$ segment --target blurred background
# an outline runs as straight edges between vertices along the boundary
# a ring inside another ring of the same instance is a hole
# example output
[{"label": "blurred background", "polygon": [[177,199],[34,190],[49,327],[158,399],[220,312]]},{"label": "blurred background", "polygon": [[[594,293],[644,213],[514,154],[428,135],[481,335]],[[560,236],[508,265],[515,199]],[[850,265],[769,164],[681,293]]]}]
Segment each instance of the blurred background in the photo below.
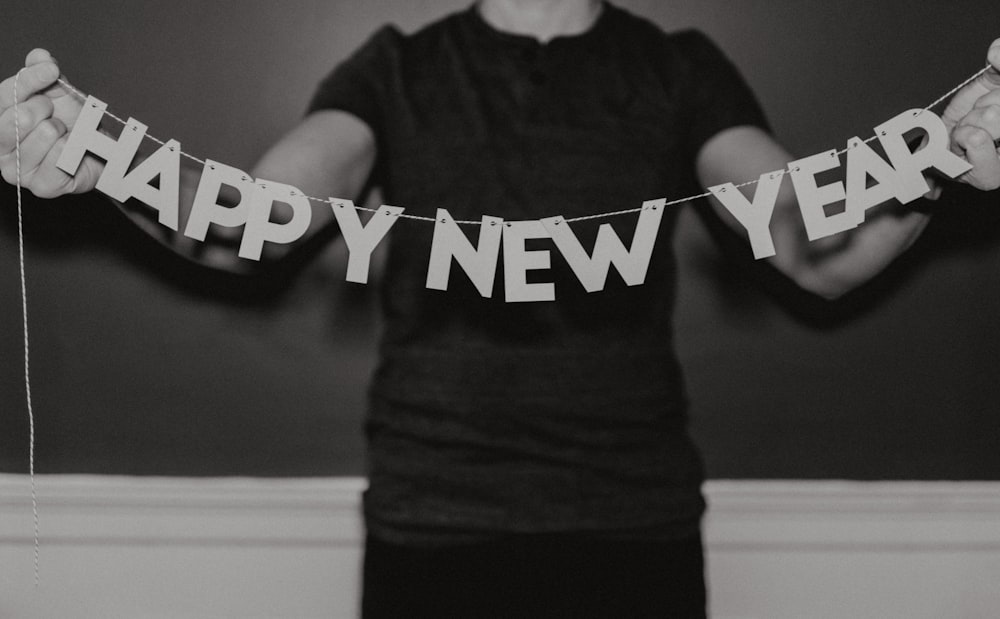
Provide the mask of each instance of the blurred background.
[{"label": "blurred background", "polygon": [[[97,194],[45,201],[28,198],[24,217],[38,472],[199,476],[319,476],[364,474],[362,420],[378,330],[376,287],[344,283],[346,248],[329,244],[314,260],[252,279],[210,272],[178,258],[133,227],[114,207]],[[1000,381],[995,380],[1000,341],[994,318],[1000,309],[999,195],[955,191],[915,248],[885,275],[837,304],[822,304],[795,293],[743,253],[731,261],[687,206],[675,242],[682,266],[677,331],[689,382],[693,431],[713,478],[1000,480]],[[384,22],[409,31],[468,4],[468,0],[292,1],[5,1],[0,51],[0,75],[13,75],[32,47],[48,47],[76,87],[109,103],[110,111],[146,122],[153,136],[178,139],[187,152],[245,169],[301,116],[317,81]],[[983,66],[988,43],[1000,35],[994,3],[981,0],[924,3],[802,0],[669,2],[620,0],[618,4],[671,30],[696,26],[709,34],[738,65],[758,94],[780,140],[801,157],[832,148],[909,108],[925,106]],[[27,471],[28,421],[24,396],[14,188],[0,188],[0,473]]]}]

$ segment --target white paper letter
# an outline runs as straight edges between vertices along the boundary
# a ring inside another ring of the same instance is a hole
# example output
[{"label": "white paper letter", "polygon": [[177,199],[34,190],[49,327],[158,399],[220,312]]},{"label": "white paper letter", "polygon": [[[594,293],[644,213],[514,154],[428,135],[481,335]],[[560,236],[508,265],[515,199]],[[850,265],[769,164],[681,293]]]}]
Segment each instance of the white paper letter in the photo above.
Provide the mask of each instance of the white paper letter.
[{"label": "white paper letter", "polygon": [[517,221],[503,223],[503,243],[505,286],[505,301],[513,302],[551,301],[555,299],[554,284],[550,282],[542,283],[528,283],[526,276],[528,270],[550,269],[550,256],[548,250],[526,251],[525,240],[549,237],[545,228],[540,221]]},{"label": "white paper letter", "polygon": [[776,255],[769,226],[784,174],[781,170],[760,175],[752,202],[748,201],[741,191],[731,183],[710,187],[709,190],[747,231],[755,260]]},{"label": "white paper letter", "polygon": [[[846,210],[851,213],[854,220],[857,224],[863,223],[867,209],[877,206],[895,198],[899,192],[898,184],[899,174],[871,148],[857,137],[853,137],[848,142],[846,173]],[[869,188],[867,184],[870,175],[877,183]]]},{"label": "white paper letter", "polygon": [[[294,187],[270,181],[256,180],[256,190],[250,194],[247,204],[247,219],[239,251],[239,257],[260,260],[264,242],[268,241],[281,244],[291,243],[300,238],[306,231],[311,220],[312,212],[309,201],[300,190]],[[291,220],[281,224],[269,221],[274,202],[286,203],[292,210]]]},{"label": "white paper letter", "polygon": [[436,219],[426,285],[428,289],[447,290],[452,258],[461,266],[483,298],[490,298],[494,284],[502,232],[503,219],[489,216],[482,216],[479,234],[478,248],[474,248],[446,209],[438,209]]},{"label": "white paper letter", "polygon": [[560,215],[540,220],[543,225],[587,292],[596,292],[604,289],[610,265],[614,264],[627,286],[640,285],[644,282],[664,209],[665,199],[643,202],[630,250],[626,249],[610,224],[602,224],[599,228],[592,255],[588,255],[566,221]]},{"label": "white paper letter", "polygon": [[[178,230],[178,209],[180,158],[181,147],[177,141],[169,140],[149,157],[142,161],[122,178],[112,178],[106,173],[102,175],[95,187],[118,201],[124,202],[134,197],[159,212],[159,223],[173,230]],[[158,188],[149,184],[158,177]]]},{"label": "white paper letter", "polygon": [[112,182],[112,179],[121,179],[127,171],[141,143],[146,131],[146,126],[130,117],[117,140],[113,139],[98,129],[108,104],[89,96],[83,106],[57,163],[58,168],[71,175],[75,174],[87,151],[107,161],[100,180],[109,177],[104,183]]},{"label": "white paper letter", "polygon": [[[203,169],[184,234],[196,240],[204,241],[211,223],[227,227],[237,227],[246,223],[248,197],[257,191],[251,177],[241,170],[213,161],[207,160]],[[229,208],[218,203],[220,190],[223,185],[232,186],[240,192],[240,201],[235,205]]]},{"label": "white paper letter", "polygon": [[853,218],[853,214],[847,211],[828,216],[823,206],[845,199],[845,187],[841,181],[820,187],[816,185],[815,174],[838,167],[840,163],[836,151],[831,150],[789,163],[790,173],[809,240],[812,241],[857,227],[857,223]]},{"label": "white paper letter", "polygon": [[[904,204],[912,201],[927,193],[930,189],[923,175],[923,171],[929,168],[934,168],[953,179],[973,168],[970,164],[950,151],[950,136],[942,120],[932,112],[915,109],[903,113],[876,127],[876,133],[899,177],[897,199]],[[903,135],[914,129],[921,129],[927,134],[927,143],[915,152],[911,153]]]},{"label": "white paper letter", "polygon": [[357,283],[367,283],[371,253],[398,219],[404,208],[392,206],[382,205],[365,226],[362,225],[353,201],[331,198],[333,211],[349,251],[346,281]]}]

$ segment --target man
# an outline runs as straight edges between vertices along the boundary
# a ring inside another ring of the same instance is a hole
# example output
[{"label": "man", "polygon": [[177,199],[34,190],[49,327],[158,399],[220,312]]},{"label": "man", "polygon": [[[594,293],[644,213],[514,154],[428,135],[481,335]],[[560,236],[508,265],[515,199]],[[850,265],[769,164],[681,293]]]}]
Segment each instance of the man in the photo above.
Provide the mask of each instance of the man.
[{"label": "man", "polygon": [[[556,251],[546,277],[560,288],[557,301],[521,305],[483,297],[468,281],[454,276],[447,293],[424,288],[431,226],[399,223],[393,234],[384,284],[385,329],[367,424],[370,452],[364,609],[365,617],[704,617],[705,595],[699,525],[703,509],[700,462],[686,433],[683,382],[671,341],[675,264],[669,247],[674,212],[665,215],[645,285],[631,288],[612,280],[600,295],[584,295]],[[485,213],[523,221],[558,214],[570,217],[627,208],[653,197],[687,196],[720,182],[753,179],[794,159],[771,138],[757,103],[731,64],[699,33],[666,34],[647,22],[599,0],[486,0],[408,36],[383,28],[323,82],[304,120],[265,154],[252,175],[291,184],[314,196],[358,197],[371,183],[382,186],[387,201],[423,216],[445,207],[456,219],[476,219]],[[771,226],[777,268],[808,290],[832,298],[871,277],[914,241],[928,215],[906,209],[876,216],[834,245],[806,242],[787,181]],[[19,82],[23,184],[39,197],[92,190],[102,165],[91,157],[72,178],[54,167],[81,103],[55,83],[59,70],[45,51],[34,51]],[[955,151],[975,166],[961,179],[985,190],[1000,186],[1000,162],[993,141],[1000,138],[1000,80],[995,70],[954,97],[945,114]],[[13,77],[0,86],[0,168],[13,182]],[[593,245],[597,225],[574,227],[585,247]],[[627,239],[635,218],[607,220]],[[1000,66],[1000,43],[989,50],[994,67]]]}]

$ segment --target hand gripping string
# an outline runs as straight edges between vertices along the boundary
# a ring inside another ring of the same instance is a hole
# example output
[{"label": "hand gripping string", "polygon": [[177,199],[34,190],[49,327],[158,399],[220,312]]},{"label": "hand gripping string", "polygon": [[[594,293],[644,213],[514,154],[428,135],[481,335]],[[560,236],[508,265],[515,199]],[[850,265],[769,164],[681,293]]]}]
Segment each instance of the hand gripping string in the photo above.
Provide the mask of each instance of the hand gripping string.
[{"label": "hand gripping string", "polygon": [[18,113],[18,83],[21,73],[28,67],[24,67],[16,74],[13,85],[13,107],[15,130],[15,155],[16,175],[15,180],[17,201],[18,229],[18,247],[20,286],[23,326],[24,374],[26,403],[29,421],[29,475],[34,531],[33,543],[34,555],[34,584],[37,589],[39,582],[39,523],[36,487],[34,473],[35,465],[35,427],[31,393],[29,339],[24,248],[22,191],[21,180],[20,121]]}]

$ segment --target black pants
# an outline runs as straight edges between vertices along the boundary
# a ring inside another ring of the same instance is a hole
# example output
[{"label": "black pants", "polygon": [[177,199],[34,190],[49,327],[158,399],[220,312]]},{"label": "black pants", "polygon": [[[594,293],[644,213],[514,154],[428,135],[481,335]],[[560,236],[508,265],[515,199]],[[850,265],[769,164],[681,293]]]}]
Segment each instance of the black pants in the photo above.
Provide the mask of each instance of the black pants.
[{"label": "black pants", "polygon": [[704,619],[706,611],[706,592],[701,537],[675,542],[616,541],[576,535],[523,535],[487,543],[429,549],[388,544],[369,536],[364,563],[363,619],[533,619],[537,618],[610,619]]}]

